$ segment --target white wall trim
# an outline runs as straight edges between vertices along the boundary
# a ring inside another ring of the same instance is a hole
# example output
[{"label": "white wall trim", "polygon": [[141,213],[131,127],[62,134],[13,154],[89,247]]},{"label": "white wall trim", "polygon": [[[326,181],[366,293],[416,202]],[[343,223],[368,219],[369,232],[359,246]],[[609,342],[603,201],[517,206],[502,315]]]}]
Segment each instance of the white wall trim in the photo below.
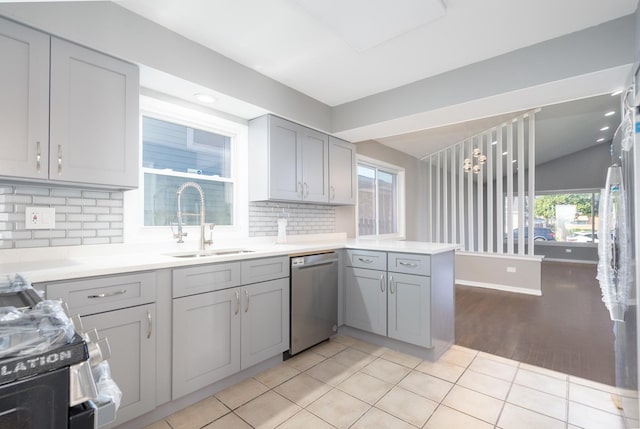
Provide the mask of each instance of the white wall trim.
[{"label": "white wall trim", "polygon": [[509,292],[531,295],[536,296],[542,296],[542,292],[540,290],[536,290],[511,286],[489,283],[479,282],[464,280],[456,279],[455,283],[459,285],[475,287],[491,289]]}]

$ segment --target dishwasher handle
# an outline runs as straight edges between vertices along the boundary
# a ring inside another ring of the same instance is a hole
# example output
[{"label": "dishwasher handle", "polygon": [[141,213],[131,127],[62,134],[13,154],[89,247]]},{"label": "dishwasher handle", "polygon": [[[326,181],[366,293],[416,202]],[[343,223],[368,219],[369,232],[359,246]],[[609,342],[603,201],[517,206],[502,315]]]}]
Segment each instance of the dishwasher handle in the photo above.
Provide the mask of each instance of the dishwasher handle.
[{"label": "dishwasher handle", "polygon": [[339,261],[337,260],[339,259],[329,259],[331,260],[326,260],[318,262],[308,264],[300,265],[293,267],[295,269],[302,269],[332,264]]}]

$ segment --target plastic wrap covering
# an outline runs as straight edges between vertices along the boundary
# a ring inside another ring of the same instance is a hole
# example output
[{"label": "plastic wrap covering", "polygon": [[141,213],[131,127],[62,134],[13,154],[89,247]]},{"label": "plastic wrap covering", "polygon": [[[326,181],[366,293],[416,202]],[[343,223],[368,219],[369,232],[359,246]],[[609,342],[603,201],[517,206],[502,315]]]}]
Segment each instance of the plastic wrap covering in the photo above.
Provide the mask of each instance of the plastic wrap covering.
[{"label": "plastic wrap covering", "polygon": [[599,280],[602,292],[602,299],[610,313],[612,321],[624,321],[624,317],[631,291],[633,279],[630,274],[631,266],[631,255],[629,229],[627,217],[626,198],[622,178],[622,168],[615,165],[609,168],[605,187],[602,191],[600,200],[599,213],[600,218],[598,252],[599,256],[597,280]]},{"label": "plastic wrap covering", "polygon": [[0,294],[19,292],[32,288],[31,283],[27,281],[24,277],[19,274],[16,274],[12,276],[7,276],[5,280],[0,281]]},{"label": "plastic wrap covering", "polygon": [[122,393],[118,386],[112,378],[108,361],[104,361],[92,368],[94,380],[96,381],[98,392],[98,396],[96,400],[98,403],[114,402],[117,411],[121,403]]},{"label": "plastic wrap covering", "polygon": [[33,308],[19,309],[12,307],[0,307],[0,358],[29,355],[44,352],[60,345],[70,343],[74,337],[75,333],[73,325],[64,311],[59,301],[44,300],[38,303]]}]

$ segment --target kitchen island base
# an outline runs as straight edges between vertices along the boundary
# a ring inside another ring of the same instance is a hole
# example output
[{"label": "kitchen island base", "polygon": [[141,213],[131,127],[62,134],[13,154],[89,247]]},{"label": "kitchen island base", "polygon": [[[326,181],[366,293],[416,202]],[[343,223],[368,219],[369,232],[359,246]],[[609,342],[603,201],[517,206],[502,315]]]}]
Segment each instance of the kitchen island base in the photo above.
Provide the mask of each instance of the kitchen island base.
[{"label": "kitchen island base", "polygon": [[453,343],[453,340],[447,341],[433,338],[433,347],[429,348],[425,348],[387,337],[347,326],[341,326],[338,330],[338,334],[351,337],[399,352],[409,354],[424,360],[428,360],[434,362],[443,354],[448,350]]}]

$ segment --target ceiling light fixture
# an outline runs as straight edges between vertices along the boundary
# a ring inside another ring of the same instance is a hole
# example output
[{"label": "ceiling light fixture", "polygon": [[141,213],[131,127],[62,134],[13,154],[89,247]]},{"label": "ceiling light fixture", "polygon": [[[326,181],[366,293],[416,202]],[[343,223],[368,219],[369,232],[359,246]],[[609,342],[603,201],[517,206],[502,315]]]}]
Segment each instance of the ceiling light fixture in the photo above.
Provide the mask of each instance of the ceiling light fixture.
[{"label": "ceiling light fixture", "polygon": [[[467,173],[474,172],[472,173],[478,174],[481,170],[481,165],[485,164],[487,157],[481,153],[480,148],[474,148],[472,152],[473,162],[471,158],[465,158],[463,165],[463,170]],[[478,162],[474,166],[474,161]]]},{"label": "ceiling light fixture", "polygon": [[497,141],[494,141],[490,144],[495,145],[497,144]]},{"label": "ceiling light fixture", "polygon": [[605,131],[609,130],[609,126],[605,126],[601,128],[600,131]]},{"label": "ceiling light fixture", "polygon": [[203,103],[210,104],[214,103],[218,100],[217,99],[211,95],[204,93],[196,93],[193,95],[195,99]]},{"label": "ceiling light fixture", "polygon": [[611,96],[616,96],[622,94],[623,91],[622,90],[618,90],[616,91],[612,93],[611,92]]},{"label": "ceiling light fixture", "polygon": [[507,154],[507,151],[506,151],[501,154],[504,156],[508,155]]},{"label": "ceiling light fixture", "polygon": [[613,115],[617,112],[613,111],[610,111],[604,114],[606,115],[603,116],[608,117]]},{"label": "ceiling light fixture", "polygon": [[606,139],[604,138],[600,138],[595,141],[597,142],[602,142]]}]

